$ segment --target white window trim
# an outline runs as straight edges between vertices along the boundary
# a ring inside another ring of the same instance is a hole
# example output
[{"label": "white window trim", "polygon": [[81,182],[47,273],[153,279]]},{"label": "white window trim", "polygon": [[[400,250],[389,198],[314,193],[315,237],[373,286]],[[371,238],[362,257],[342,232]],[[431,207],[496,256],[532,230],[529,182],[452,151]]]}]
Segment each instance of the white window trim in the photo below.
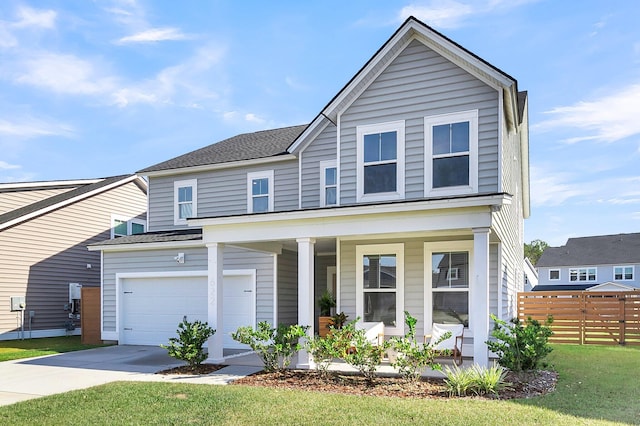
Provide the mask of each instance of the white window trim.
[{"label": "white window trim", "polygon": [[363,259],[365,255],[386,254],[392,254],[396,256],[396,327],[385,326],[385,334],[394,335],[404,335],[404,243],[396,243],[394,244],[360,245],[356,246],[356,316],[360,318],[364,324],[364,307],[363,298],[364,294],[363,283]]},{"label": "white window trim", "polygon": [[[425,197],[433,196],[454,195],[476,193],[478,189],[478,110],[469,110],[460,112],[424,117],[425,151],[425,162],[424,166],[425,188],[424,193]],[[432,143],[433,135],[433,126],[452,123],[469,121],[469,185],[447,187],[441,188],[433,188],[433,147]]]},{"label": "white window trim", "polygon": [[179,218],[178,189],[184,187],[192,187],[192,217],[197,217],[197,179],[189,179],[191,180],[174,181],[174,225],[183,225],[187,224],[187,220]]},{"label": "white window trim", "polygon": [[336,160],[326,160],[320,162],[320,206],[323,207],[327,206],[326,201],[326,187],[327,189],[326,180],[326,168],[336,168],[336,185],[335,183],[336,191],[336,204],[330,206],[339,206],[339,192],[337,178],[337,171]]},{"label": "white window trim", "polygon": [[264,171],[253,172],[247,173],[247,213],[253,213],[253,205],[252,184],[253,179],[259,179],[268,178],[268,212],[272,212],[274,209],[274,170],[268,170]]},{"label": "white window trim", "polygon": [[469,268],[468,275],[469,284],[468,289],[449,289],[446,291],[453,291],[468,292],[469,308],[469,324],[465,331],[465,336],[473,337],[473,316],[472,311],[475,298],[475,291],[474,287],[475,279],[475,275],[472,269],[474,264],[473,253],[473,240],[467,241],[437,242],[428,242],[424,243],[424,314],[425,334],[430,334],[433,322],[432,307],[433,302],[432,271],[432,254],[435,252],[468,252],[468,256]]},{"label": "white window trim", "polygon": [[[376,124],[357,126],[357,202],[379,201],[403,199],[405,195],[405,120]],[[368,134],[389,132],[391,131],[397,132],[396,162],[397,172],[397,184],[396,191],[392,192],[369,194],[364,194],[364,136]]]},{"label": "white window trim", "polygon": [[[559,269],[549,269],[548,274],[548,280],[551,281],[560,281],[561,279],[561,270]],[[557,271],[558,273],[558,278],[551,278],[551,272],[553,271]]]},{"label": "white window trim", "polygon": [[[617,265],[613,267],[613,277],[614,281],[633,281],[635,280],[635,266],[633,265]],[[624,276],[624,269],[626,268],[631,268],[632,272],[632,278],[630,279],[625,279]],[[619,280],[615,279],[616,272],[616,268],[622,268],[622,274],[623,278]]]},{"label": "white window trim", "polygon": [[[117,220],[119,221],[126,222],[127,226],[127,232],[126,236],[132,235],[132,224],[136,223],[144,226],[146,233],[147,229],[147,222],[144,220],[129,217],[125,215],[111,214],[111,225],[110,238],[112,239],[116,237],[115,230],[115,226],[114,222]],[[117,236],[122,236],[121,234]]]},{"label": "white window trim", "polygon": [[[593,282],[597,282],[598,278],[598,268],[596,267],[578,267],[574,268],[570,268],[568,278],[570,283],[575,283],[586,282],[584,283]],[[590,280],[588,279],[589,275],[588,271],[590,270],[591,269],[595,270],[595,278],[594,280]],[[579,279],[580,275],[580,270],[586,270],[586,280],[581,280]],[[571,280],[571,275],[572,271],[576,271],[577,275],[577,279],[574,281]]]}]

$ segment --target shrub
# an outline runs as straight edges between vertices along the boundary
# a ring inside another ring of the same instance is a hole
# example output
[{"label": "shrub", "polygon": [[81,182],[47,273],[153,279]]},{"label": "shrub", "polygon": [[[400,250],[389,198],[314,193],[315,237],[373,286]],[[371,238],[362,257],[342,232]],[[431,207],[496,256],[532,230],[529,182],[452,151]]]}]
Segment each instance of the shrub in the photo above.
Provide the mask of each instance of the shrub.
[{"label": "shrub", "polygon": [[178,337],[169,338],[169,345],[159,345],[168,350],[168,354],[172,357],[181,360],[186,361],[191,369],[194,369],[204,361],[207,357],[203,349],[204,342],[217,331],[208,326],[208,323],[197,320],[192,323],[188,321],[185,316],[183,320],[178,326],[177,332]]},{"label": "shrub", "polygon": [[505,381],[507,370],[504,368],[495,364],[489,368],[484,367],[474,364],[470,369],[461,369],[454,365],[453,369],[448,366],[445,367],[445,386],[450,396],[465,396],[470,394],[481,395],[488,393],[492,393],[497,395],[499,390],[509,386]]},{"label": "shrub", "polygon": [[549,327],[553,320],[550,315],[543,325],[539,321],[527,318],[525,325],[517,318],[513,318],[508,324],[491,313],[491,317],[495,324],[491,334],[496,340],[486,342],[489,349],[498,355],[498,363],[502,366],[516,372],[537,369],[542,359],[546,357],[552,350],[548,343],[548,339],[553,333]]},{"label": "shrub", "polygon": [[360,318],[355,318],[357,319],[347,324],[340,329],[333,329],[331,334],[327,338],[331,343],[334,353],[348,364],[357,369],[364,377],[368,384],[372,384],[375,380],[377,369],[381,363],[385,351],[388,346],[384,343],[381,345],[375,345],[365,337],[365,330],[357,329],[355,325]]},{"label": "shrub", "polygon": [[446,366],[444,372],[446,377],[444,381],[445,382],[445,386],[450,396],[466,396],[474,387],[474,380],[470,369],[460,369],[458,366],[454,365],[452,370],[449,366]]},{"label": "shrub", "polygon": [[276,328],[272,328],[269,323],[264,321],[259,323],[257,329],[253,329],[251,326],[240,327],[236,332],[232,333],[232,338],[240,343],[248,345],[255,351],[256,351],[263,361],[265,370],[269,372],[284,371],[290,364],[292,356],[299,351],[302,346],[298,340],[305,336],[308,327],[297,325],[286,326],[281,324]]},{"label": "shrub", "polygon": [[313,358],[316,370],[321,376],[326,377],[328,376],[328,369],[333,359],[337,357],[337,352],[335,348],[335,340],[332,334],[328,334],[326,337],[314,336],[308,339],[306,346],[309,353]]}]

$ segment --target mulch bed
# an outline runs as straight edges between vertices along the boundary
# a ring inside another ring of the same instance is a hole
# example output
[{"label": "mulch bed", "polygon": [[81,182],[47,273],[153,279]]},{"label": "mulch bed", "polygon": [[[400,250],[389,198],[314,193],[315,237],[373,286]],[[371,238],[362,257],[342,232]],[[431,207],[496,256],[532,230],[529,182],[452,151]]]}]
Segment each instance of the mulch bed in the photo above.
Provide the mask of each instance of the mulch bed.
[{"label": "mulch bed", "polygon": [[[451,398],[446,391],[443,379],[433,378],[426,378],[413,382],[409,382],[399,377],[377,377],[373,385],[368,384],[361,375],[344,373],[333,373],[325,379],[312,370],[288,370],[283,373],[268,373],[263,371],[234,381],[233,384],[239,385],[258,386],[280,389],[290,389],[345,394],[409,398]],[[506,380],[510,385],[507,389],[501,390],[498,396],[491,394],[481,396],[481,398],[498,399],[516,399],[529,398],[546,394],[554,391],[557,383],[557,373],[552,371],[541,370],[516,374],[512,372],[508,374]],[[157,374],[207,375],[221,369],[225,365],[209,364],[202,364],[194,370],[187,366],[182,366],[162,371]]]}]

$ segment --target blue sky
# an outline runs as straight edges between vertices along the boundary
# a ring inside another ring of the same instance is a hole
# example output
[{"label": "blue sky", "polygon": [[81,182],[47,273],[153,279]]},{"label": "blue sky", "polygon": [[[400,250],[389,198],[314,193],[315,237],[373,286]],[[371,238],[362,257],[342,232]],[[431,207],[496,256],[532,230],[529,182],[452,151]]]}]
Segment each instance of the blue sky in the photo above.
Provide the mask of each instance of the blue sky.
[{"label": "blue sky", "polygon": [[529,90],[532,215],[525,225],[526,241],[540,239],[561,246],[568,237],[640,231],[640,3],[633,1],[438,0],[420,1],[253,1],[41,0],[35,1],[0,1],[0,182],[88,178],[130,173],[239,133],[309,122],[393,33],[408,15],[413,15],[517,79],[521,90]]}]

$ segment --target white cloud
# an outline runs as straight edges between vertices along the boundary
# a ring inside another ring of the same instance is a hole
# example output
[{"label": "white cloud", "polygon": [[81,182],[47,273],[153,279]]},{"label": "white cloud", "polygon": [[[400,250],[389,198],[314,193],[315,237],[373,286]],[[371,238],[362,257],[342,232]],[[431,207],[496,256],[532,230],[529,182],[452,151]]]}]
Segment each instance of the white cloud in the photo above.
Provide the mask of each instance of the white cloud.
[{"label": "white cloud", "polygon": [[54,10],[37,10],[26,6],[22,6],[18,9],[17,14],[19,20],[11,25],[18,28],[27,27],[36,27],[50,29],[54,28],[57,14]]},{"label": "white cloud", "polygon": [[596,140],[606,142],[613,142],[631,136],[640,134],[640,101],[640,84],[634,84],[627,87],[622,88],[609,95],[590,101],[581,101],[569,106],[560,106],[546,112],[551,118],[543,121],[532,126],[532,130],[544,132],[562,128],[580,130],[582,134],[565,140],[565,142],[572,143],[588,140]]},{"label": "white cloud", "polygon": [[20,167],[22,166],[10,164],[4,161],[0,160],[0,170],[10,170],[22,168]]},{"label": "white cloud", "polygon": [[237,112],[235,111],[227,111],[229,112],[224,112],[222,115],[224,120],[227,121],[234,121],[237,116]]},{"label": "white cloud", "polygon": [[247,113],[246,115],[245,113],[245,121],[258,124],[263,124],[267,121],[252,113]]},{"label": "white cloud", "polygon": [[116,42],[120,44],[133,43],[146,43],[164,41],[168,41],[185,40],[191,38],[191,36],[186,35],[176,28],[152,28],[132,35],[121,38]]},{"label": "white cloud", "polygon": [[72,135],[74,131],[72,127],[61,123],[54,123],[29,117],[9,121],[0,118],[0,135],[10,136],[28,139],[43,136],[51,136],[55,135],[62,136],[68,136]]},{"label": "white cloud", "polygon": [[572,182],[572,176],[563,172],[559,173],[532,166],[531,169],[531,203],[535,206],[555,206],[560,205],[569,199],[587,193],[584,183]]}]

